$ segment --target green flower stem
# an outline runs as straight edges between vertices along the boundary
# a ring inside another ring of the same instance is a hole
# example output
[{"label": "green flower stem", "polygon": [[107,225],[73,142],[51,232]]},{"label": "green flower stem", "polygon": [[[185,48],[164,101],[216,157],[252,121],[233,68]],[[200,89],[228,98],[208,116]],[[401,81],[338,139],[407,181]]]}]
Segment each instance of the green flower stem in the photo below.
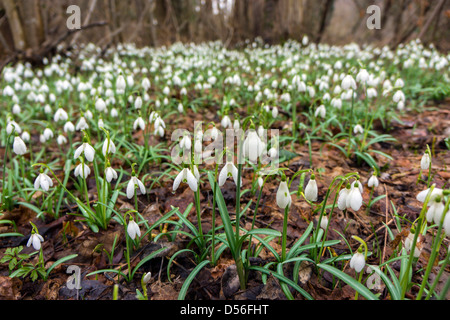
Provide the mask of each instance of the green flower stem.
[{"label": "green flower stem", "polygon": [[203,248],[205,244],[204,241],[204,237],[202,228],[201,217],[200,195],[200,190],[199,192],[198,188],[196,192],[194,192],[195,202],[195,204],[197,216],[198,229],[201,243]]},{"label": "green flower stem", "polygon": [[212,217],[212,225],[211,252],[211,263],[213,267],[215,264],[215,234],[216,220],[215,222],[216,214],[216,199],[217,185],[218,167],[218,163],[217,163],[215,168],[215,172],[214,181],[215,181],[213,189],[213,196]]},{"label": "green flower stem", "polygon": [[[442,264],[441,268],[432,285],[427,295],[425,300],[429,300],[437,285],[442,276],[443,272],[444,272],[447,265],[449,264],[450,260],[450,250],[448,250],[447,255],[443,263]],[[450,277],[447,282],[447,288],[442,290],[441,293],[445,296],[448,290],[448,284],[450,280]],[[443,300],[443,298],[439,299],[442,300]]]},{"label": "green flower stem", "polygon": [[85,197],[86,203],[89,209],[91,209],[89,200],[89,196],[86,178],[85,177],[85,161],[83,156],[82,158],[82,165],[83,181],[85,193]]},{"label": "green flower stem", "polygon": [[349,129],[348,138],[349,140],[347,154],[350,155],[351,147],[350,139],[352,135],[352,130],[353,118],[354,100],[354,90],[352,90],[352,96],[351,109],[349,125]]},{"label": "green flower stem", "polygon": [[283,263],[286,259],[286,251],[287,233],[288,215],[289,215],[290,205],[286,206],[284,214],[283,226],[282,241],[282,253],[281,260]]},{"label": "green flower stem", "polygon": [[3,164],[3,169],[2,188],[2,209],[4,210],[8,209],[8,207],[7,203],[9,203],[9,200],[5,202],[6,194],[6,190],[11,191],[6,188],[6,165],[8,154],[8,152],[10,148],[10,144],[9,142],[12,135],[15,131],[15,129],[7,136],[5,150],[5,154]]},{"label": "green flower stem", "polygon": [[404,299],[408,286],[409,273],[413,262],[415,249],[419,233],[422,228],[422,224],[427,220],[424,219],[427,209],[427,205],[430,199],[430,197],[436,185],[432,185],[427,195],[418,219],[417,220],[417,226],[412,243],[405,273],[404,272],[403,277],[400,281],[401,289],[401,299]]}]

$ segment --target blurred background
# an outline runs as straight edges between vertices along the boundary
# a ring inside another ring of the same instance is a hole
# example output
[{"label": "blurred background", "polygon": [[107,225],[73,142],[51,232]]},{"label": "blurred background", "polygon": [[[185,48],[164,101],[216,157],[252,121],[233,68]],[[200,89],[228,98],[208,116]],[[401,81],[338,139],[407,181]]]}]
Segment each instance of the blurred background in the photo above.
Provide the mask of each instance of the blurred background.
[{"label": "blurred background", "polygon": [[[220,40],[228,47],[237,45],[247,39],[252,40],[258,37],[271,44],[283,42],[288,39],[301,40],[305,34],[310,40],[317,43],[342,44],[353,42],[361,44],[368,43],[394,47],[401,43],[419,38],[425,43],[434,43],[437,48],[443,51],[449,51],[450,29],[450,0],[229,0],[0,0],[0,60],[4,64],[13,60],[22,59],[37,62],[54,51],[57,46],[63,45],[68,48],[75,44],[91,42],[99,46],[104,50],[119,43],[134,43],[138,46],[158,46],[169,45],[177,41],[198,43],[203,41]],[[68,30],[66,22],[70,15],[66,9],[71,5],[77,5],[81,10],[81,31],[75,32]],[[381,30],[368,30],[366,23],[370,14],[365,12],[370,5],[377,5],[381,10]]]}]

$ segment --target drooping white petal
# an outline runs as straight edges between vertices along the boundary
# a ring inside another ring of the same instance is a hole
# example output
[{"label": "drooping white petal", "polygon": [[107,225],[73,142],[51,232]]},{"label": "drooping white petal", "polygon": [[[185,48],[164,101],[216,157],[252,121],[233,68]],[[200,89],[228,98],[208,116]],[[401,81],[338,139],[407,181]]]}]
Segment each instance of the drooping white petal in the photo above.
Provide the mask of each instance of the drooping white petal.
[{"label": "drooping white petal", "polygon": [[290,191],[289,190],[286,181],[282,181],[281,180],[280,185],[277,191],[276,198],[277,204],[280,208],[284,209],[288,206],[290,205],[291,201]]},{"label": "drooping white petal", "polygon": [[177,176],[174,180],[173,189],[174,191],[177,190],[180,184],[184,177],[185,173],[185,169],[183,169]]},{"label": "drooping white petal", "polygon": [[318,195],[318,189],[316,180],[312,179],[310,179],[305,189],[305,198],[310,201],[317,201]]}]

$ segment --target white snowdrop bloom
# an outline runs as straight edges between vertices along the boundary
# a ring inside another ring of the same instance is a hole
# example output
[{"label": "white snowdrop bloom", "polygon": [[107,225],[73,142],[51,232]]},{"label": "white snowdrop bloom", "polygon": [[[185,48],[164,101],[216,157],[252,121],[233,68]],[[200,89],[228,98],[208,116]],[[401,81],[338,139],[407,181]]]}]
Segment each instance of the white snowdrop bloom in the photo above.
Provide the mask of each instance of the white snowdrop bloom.
[{"label": "white snowdrop bloom", "polygon": [[93,115],[91,111],[90,110],[86,110],[86,112],[84,114],[87,119],[93,119]]},{"label": "white snowdrop bloom", "polygon": [[404,87],[404,81],[400,78],[398,79],[397,79],[394,85],[395,87],[399,87],[400,88]]},{"label": "white snowdrop bloom", "polygon": [[15,93],[13,88],[11,86],[7,85],[3,90],[3,94],[4,96],[8,96],[12,97]]},{"label": "white snowdrop bloom", "polygon": [[187,90],[184,86],[180,91],[180,95],[184,96],[187,95]]},{"label": "white snowdrop bloom", "polygon": [[368,183],[368,187],[370,188],[374,188],[378,187],[379,183],[379,181],[376,175],[374,174],[369,178]]},{"label": "white snowdrop bloom", "polygon": [[163,90],[164,95],[168,96],[170,93],[170,89],[167,85]]},{"label": "white snowdrop bloom", "polygon": [[61,134],[59,136],[58,134],[57,141],[58,145],[62,145],[67,143],[67,140],[65,136]]},{"label": "white snowdrop bloom", "polygon": [[404,101],[399,101],[397,105],[397,109],[400,111],[404,109],[405,104]]},{"label": "white snowdrop bloom", "polygon": [[105,168],[105,177],[108,183],[112,183],[110,182],[114,179],[117,179],[118,176],[116,171],[110,166],[109,166]]},{"label": "white snowdrop bloom", "polygon": [[179,146],[183,149],[190,150],[192,145],[190,136],[187,134],[185,134],[180,141]]},{"label": "white snowdrop bloom", "polygon": [[105,126],[104,122],[102,118],[99,118],[98,122],[97,123],[98,128],[100,129],[105,127]]},{"label": "white snowdrop bloom", "polygon": [[21,134],[22,133],[22,129],[21,128],[15,121],[11,120],[9,120],[6,127],[6,131],[9,136],[13,131],[14,129],[17,133]]},{"label": "white snowdrop bloom", "polygon": [[291,197],[289,189],[286,181],[281,181],[278,189],[276,195],[276,200],[277,204],[281,209],[285,209],[286,207],[290,206],[291,202]]},{"label": "white snowdrop bloom", "polygon": [[355,125],[353,131],[355,135],[358,134],[363,134],[364,130],[360,124],[356,124],[358,125]]},{"label": "white snowdrop bloom", "polygon": [[174,181],[173,188],[175,192],[178,188],[181,182],[186,183],[187,183],[192,191],[196,192],[198,188],[198,182],[197,180],[189,168],[184,168],[177,176]]},{"label": "white snowdrop bloom", "polygon": [[[447,237],[450,237],[450,209],[446,214],[444,219],[443,228],[445,232]],[[450,247],[449,248],[450,250]]]},{"label": "white snowdrop bloom", "polygon": [[141,83],[142,88],[146,91],[148,91],[149,87],[150,89],[151,84],[149,79],[148,78],[144,78]]},{"label": "white snowdrop bloom", "polygon": [[369,99],[376,98],[377,96],[377,91],[376,89],[371,87],[372,88],[368,88],[367,91],[367,96]]},{"label": "white snowdrop bloom", "polygon": [[327,216],[324,215],[321,220],[320,226],[323,230],[327,230],[326,229],[328,225],[328,221],[329,221]]},{"label": "white snowdrop bloom", "polygon": [[15,104],[14,105],[12,109],[12,113],[15,114],[19,114],[21,113],[21,109],[19,105],[17,103]]},{"label": "white snowdrop bloom", "polygon": [[25,142],[29,142],[31,138],[30,133],[27,131],[23,131],[23,133],[21,135],[22,140]]},{"label": "white snowdrop bloom", "polygon": [[165,129],[166,127],[165,123],[161,117],[159,115],[155,120],[155,125],[154,123],[155,128],[157,127],[161,127]]},{"label": "white snowdrop bloom", "polygon": [[82,116],[79,120],[77,124],[76,125],[76,130],[79,131],[85,130],[89,128],[89,126],[84,116]]},{"label": "white snowdrop bloom", "polygon": [[141,193],[142,194],[146,194],[146,190],[145,187],[141,181],[136,176],[132,176],[127,185],[126,192],[128,200],[129,199],[133,198],[133,197],[135,194],[135,185],[137,185]]},{"label": "white snowdrop bloom", "polygon": [[128,75],[126,79],[126,82],[129,87],[133,87],[134,85],[134,77],[133,79],[132,75]]},{"label": "white snowdrop bloom", "polygon": [[18,155],[23,155],[27,152],[27,148],[26,145],[22,139],[22,138],[17,135],[18,136],[15,136],[13,144],[13,151]]},{"label": "white snowdrop bloom", "polygon": [[116,81],[116,94],[121,95],[123,95],[125,93],[126,87],[126,83],[125,78],[121,75],[119,75]]},{"label": "white snowdrop bloom", "polygon": [[165,133],[164,130],[165,129],[161,126],[157,127],[155,127],[154,134],[155,135],[160,135],[158,136],[163,137]]},{"label": "white snowdrop bloom", "polygon": [[[370,76],[366,69],[361,69],[359,73],[358,73],[356,77],[356,81],[363,84],[366,84],[369,79]],[[355,89],[357,88],[352,88]]]},{"label": "white snowdrop bloom", "polygon": [[265,147],[260,138],[255,130],[250,130],[243,144],[243,153],[244,157],[248,158],[250,161],[256,163],[258,158],[259,157],[260,157]]},{"label": "white snowdrop bloom", "polygon": [[[415,235],[414,233],[410,232],[404,242],[404,247],[408,253],[409,252],[412,251],[411,250]],[[421,252],[421,249],[420,234],[417,239],[417,240],[414,252],[414,257],[418,258],[420,256]]]},{"label": "white snowdrop bloom", "polygon": [[224,128],[228,128],[232,126],[231,120],[228,115],[226,115],[222,118],[221,122],[221,126]]},{"label": "white snowdrop bloom", "polygon": [[110,112],[111,117],[115,118],[118,117],[118,112],[116,108],[112,108]]},{"label": "white snowdrop bloom", "polygon": [[355,211],[357,211],[361,208],[362,204],[362,200],[361,192],[359,188],[360,183],[358,183],[358,186],[354,185],[351,187],[350,191],[346,197],[346,206],[347,208],[351,208]]},{"label": "white snowdrop bloom", "polygon": [[404,93],[400,90],[396,91],[396,92],[393,97],[393,101],[396,103],[400,102],[398,101],[403,101],[403,102],[405,101],[405,97]]},{"label": "white snowdrop bloom", "polygon": [[426,214],[426,218],[429,223],[432,223],[433,221],[438,224],[439,223],[441,218],[444,211],[445,206],[440,196],[437,196],[432,199],[429,203],[429,207]]},{"label": "white snowdrop bloom", "polygon": [[219,136],[219,132],[217,128],[214,126],[210,131],[211,139],[215,141],[218,137]]},{"label": "white snowdrop bloom", "polygon": [[338,98],[333,98],[330,103],[331,105],[332,106],[338,109],[341,109],[342,107],[342,100]]},{"label": "white snowdrop bloom", "polygon": [[331,99],[331,97],[329,93],[328,92],[324,94],[322,98],[323,101],[330,101]]},{"label": "white snowdrop bloom", "polygon": [[37,177],[34,182],[34,187],[37,191],[40,187],[41,189],[47,192],[49,189],[49,188],[53,186],[53,182],[51,178],[46,174],[42,172],[37,176]]},{"label": "white snowdrop bloom", "polygon": [[268,152],[269,157],[272,159],[274,159],[278,157],[278,152],[277,148],[273,147],[271,147]]},{"label": "white snowdrop bloom", "polygon": [[279,113],[278,109],[276,106],[272,108],[272,116],[274,119],[277,118],[277,117]]},{"label": "white snowdrop bloom", "polygon": [[360,252],[356,252],[352,257],[350,261],[350,267],[356,271],[358,273],[362,271],[365,265],[365,258],[364,254]]},{"label": "white snowdrop bloom", "polygon": [[133,127],[134,130],[138,130],[136,129],[139,128],[142,130],[145,130],[145,123],[142,117],[138,117],[134,122]]},{"label": "white snowdrop bloom", "polygon": [[74,173],[75,177],[76,177],[80,176],[81,178],[86,179],[89,175],[91,173],[91,169],[85,164],[81,163],[75,168]]},{"label": "white snowdrop bloom", "polygon": [[75,131],[75,127],[72,122],[68,121],[64,124],[63,130],[67,133],[68,132],[73,132]]},{"label": "white snowdrop bloom", "polygon": [[[218,180],[220,188],[224,185],[228,177],[232,177],[236,185],[237,185],[238,179],[238,170],[235,165],[231,162],[227,162],[223,168],[221,170],[219,174],[219,178]],[[242,178],[241,181],[242,182]],[[242,187],[242,183],[241,184]]]},{"label": "white snowdrop bloom", "polygon": [[[431,193],[430,198],[428,204],[429,207],[434,199],[437,197],[442,197],[443,195],[443,190],[439,188],[434,188],[432,192]],[[429,187],[428,189],[421,191],[416,197],[417,200],[423,203],[424,203],[428,194],[430,190]]]},{"label": "white snowdrop bloom", "polygon": [[66,111],[64,109],[60,108],[55,112],[54,116],[54,120],[55,122],[62,121],[67,121],[68,119],[68,115]]},{"label": "white snowdrop bloom", "polygon": [[27,247],[29,247],[32,245],[34,249],[38,251],[39,250],[41,249],[41,242],[45,242],[44,241],[43,237],[39,234],[37,233],[33,233],[30,237],[27,243]]},{"label": "white snowdrop bloom", "polygon": [[74,159],[76,159],[80,157],[83,152],[84,154],[84,155],[87,161],[92,162],[94,158],[95,154],[95,150],[89,143],[85,142],[84,142],[76,149],[74,155]]},{"label": "white snowdrop bloom", "polygon": [[141,235],[141,233],[138,225],[134,220],[130,220],[127,227],[127,233],[132,240],[133,240],[137,237],[135,236],[140,237]]},{"label": "white snowdrop bloom", "polygon": [[101,98],[97,99],[97,100],[95,104],[95,109],[99,112],[105,112],[107,108],[106,102]]},{"label": "white snowdrop bloom", "polygon": [[343,79],[341,85],[341,86],[343,90],[347,90],[351,88],[351,89],[356,90],[356,83],[352,76],[350,75],[346,75]]},{"label": "white snowdrop bloom", "polygon": [[106,157],[107,152],[108,153],[112,154],[116,152],[116,147],[114,143],[111,139],[105,139],[105,140],[102,147],[102,152],[105,157]]},{"label": "white snowdrop bloom", "polygon": [[178,106],[178,111],[179,113],[183,113],[184,111],[184,107],[182,103],[179,103]]},{"label": "white snowdrop bloom", "polygon": [[50,105],[45,105],[44,108],[44,112],[45,114],[49,114],[52,113],[52,107],[51,109]]},{"label": "white snowdrop bloom", "polygon": [[141,109],[142,105],[143,105],[143,101],[141,97],[139,96],[135,99],[134,104],[135,109]]},{"label": "white snowdrop bloom", "polygon": [[431,160],[430,156],[428,152],[425,152],[422,157],[421,160],[421,169],[424,170],[428,170],[430,166],[431,162]]},{"label": "white snowdrop bloom", "polygon": [[315,111],[315,117],[316,117],[320,116],[323,120],[325,118],[326,114],[326,109],[324,105],[320,105]]},{"label": "white snowdrop bloom", "polygon": [[45,130],[44,128],[43,135],[46,140],[47,141],[54,137],[54,133],[53,132],[50,128],[46,128]]},{"label": "white snowdrop bloom", "polygon": [[305,193],[305,198],[310,201],[317,201],[318,195],[318,189],[316,180],[314,175],[312,175],[305,189],[304,195]]},{"label": "white snowdrop bloom", "polygon": [[240,128],[240,121],[237,119],[235,119],[233,123],[233,129],[237,132]]},{"label": "white snowdrop bloom", "polygon": [[361,184],[358,177],[358,180],[353,181],[351,185],[352,188],[356,186],[356,183],[358,187],[361,194],[363,194],[364,190],[362,182]]}]

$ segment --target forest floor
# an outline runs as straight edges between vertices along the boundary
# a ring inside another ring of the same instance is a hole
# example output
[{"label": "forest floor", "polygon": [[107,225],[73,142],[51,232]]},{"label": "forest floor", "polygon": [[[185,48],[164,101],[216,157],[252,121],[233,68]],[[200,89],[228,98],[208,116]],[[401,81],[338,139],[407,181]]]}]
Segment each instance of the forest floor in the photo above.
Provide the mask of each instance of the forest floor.
[{"label": "forest floor", "polygon": [[[128,268],[123,253],[125,238],[123,226],[112,220],[108,229],[94,233],[86,225],[76,221],[78,217],[67,214],[56,220],[47,217],[45,221],[36,218],[36,214],[28,208],[19,206],[2,218],[15,221],[17,228],[25,237],[0,238],[0,255],[9,247],[24,246],[23,253],[30,253],[34,249],[25,247],[31,230],[29,221],[34,221],[44,239],[43,246],[44,261],[49,264],[70,254],[77,253],[78,257],[55,268],[47,281],[16,278],[9,278],[8,265],[0,265],[0,298],[20,300],[72,300],[76,299],[95,300],[111,300],[114,284],[119,283],[119,299],[136,300],[136,289],[141,290],[140,279],[143,273],[152,272],[152,278],[148,285],[148,295],[151,300],[175,300],[184,281],[196,265],[190,255],[178,255],[170,270],[170,282],[166,270],[168,261],[173,253],[186,247],[188,240],[179,234],[173,242],[162,236],[157,242],[145,238],[131,258],[132,267],[138,264],[141,259],[162,247],[167,248],[139,269],[132,282],[118,281],[114,273],[86,277],[87,273],[110,267],[105,250],[111,252],[114,240],[118,236],[117,245],[113,259],[113,267]],[[433,182],[438,187],[449,186],[450,176],[450,157],[444,139],[450,136],[450,104],[448,100],[427,109],[423,113],[405,114],[401,117],[403,123],[393,122],[389,133],[398,141],[378,144],[375,148],[392,156],[393,160],[378,158],[381,170],[379,187],[375,189],[374,197],[385,195],[383,199],[376,202],[367,214],[365,206],[358,212],[335,210],[331,222],[327,240],[346,238],[354,251],[360,244],[350,237],[356,234],[368,243],[370,251],[378,253],[368,258],[368,263],[380,264],[389,258],[394,247],[386,226],[392,230],[398,242],[402,240],[393,217],[393,207],[405,220],[414,221],[418,216],[422,206],[416,199],[417,193],[425,189],[425,184],[417,182],[420,171],[420,159],[428,143],[433,153]],[[226,299],[243,300],[263,299],[268,300],[282,300],[286,298],[277,280],[269,275],[265,285],[259,272],[250,272],[247,290],[240,290],[233,259],[226,250],[215,265],[203,268],[192,283],[186,299],[222,300]],[[365,203],[369,200],[369,190],[366,184],[372,170],[368,166],[362,167],[341,155],[339,150],[326,146],[320,141],[312,141],[312,159],[315,168],[321,168],[317,177],[319,188],[319,201],[323,200],[326,188],[335,176],[358,171],[365,185],[363,197]],[[152,224],[175,206],[182,212],[194,201],[193,192],[184,184],[176,193],[172,192],[172,182],[167,179],[154,186],[147,195],[138,197],[140,214]],[[314,267],[306,263],[301,265],[299,283],[316,300],[345,300],[354,298],[355,292],[351,287],[333,279],[332,275],[326,272],[319,278]],[[275,195],[279,181],[269,179],[263,190],[262,202],[256,220],[257,227],[269,227],[282,231],[283,213],[276,204]],[[289,218],[287,240],[288,246],[303,234],[309,223],[315,219],[308,204],[294,196]],[[287,177],[310,165],[307,145],[293,144],[291,150],[298,155],[281,165],[290,169]],[[204,233],[211,228],[212,191],[205,176],[201,186],[202,222]],[[171,120],[180,127],[192,126],[196,116],[220,122],[212,111],[202,115],[189,114],[184,117],[173,115]],[[82,278],[80,290],[72,290],[67,287],[69,265],[80,266]],[[424,248],[415,268],[427,266],[432,235],[428,234],[425,239]],[[230,204],[235,204],[235,185],[229,180],[222,188],[225,201]],[[116,207],[121,213],[134,208],[133,202],[120,196]],[[265,248],[252,263],[263,265],[274,258]],[[246,216],[241,218],[241,226],[250,228],[254,206],[250,206]],[[336,254],[348,251],[347,244],[343,241],[333,248]],[[251,172],[244,172],[243,188],[250,187],[252,180]],[[381,299],[389,299],[388,293],[382,282],[378,290]],[[246,203],[255,196],[247,192],[242,198],[241,203]],[[343,270],[350,275],[355,276],[345,260]],[[280,242],[278,238],[270,244],[281,252]],[[188,219],[196,224],[196,214],[193,208]],[[289,123],[278,121],[273,127],[285,128]],[[448,266],[441,282],[445,283],[450,271]],[[1,232],[11,232],[10,227],[0,226]],[[304,299],[301,295],[293,291],[295,299]],[[77,209],[68,207],[63,211],[70,213]],[[95,182],[92,177],[88,185],[94,188]],[[295,190],[298,185],[298,178],[291,186]],[[443,247],[448,248],[449,242],[445,238]],[[374,130],[381,130],[381,125],[375,124]],[[159,165],[146,170],[160,170]],[[219,215],[216,221],[217,225],[221,224]]]}]

